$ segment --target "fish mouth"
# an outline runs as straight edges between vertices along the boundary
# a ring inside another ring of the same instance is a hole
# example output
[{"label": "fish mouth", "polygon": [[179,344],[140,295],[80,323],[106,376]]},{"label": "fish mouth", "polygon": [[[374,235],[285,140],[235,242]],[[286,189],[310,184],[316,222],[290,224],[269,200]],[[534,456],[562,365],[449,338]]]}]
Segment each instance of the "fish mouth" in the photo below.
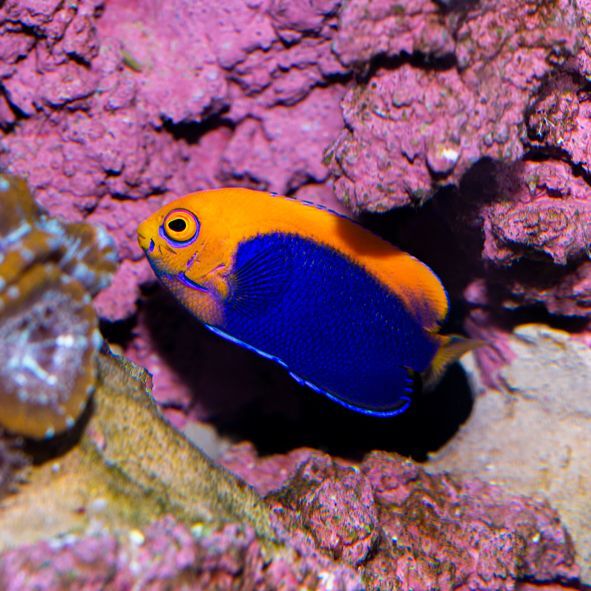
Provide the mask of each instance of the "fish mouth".
[{"label": "fish mouth", "polygon": [[146,236],[140,232],[138,232],[138,242],[140,247],[146,252],[150,253],[154,251],[155,245],[154,241]]},{"label": "fish mouth", "polygon": [[200,284],[193,281],[186,276],[184,272],[180,272],[176,277],[179,282],[188,287],[195,290],[203,292],[207,292],[208,290],[206,287]]}]

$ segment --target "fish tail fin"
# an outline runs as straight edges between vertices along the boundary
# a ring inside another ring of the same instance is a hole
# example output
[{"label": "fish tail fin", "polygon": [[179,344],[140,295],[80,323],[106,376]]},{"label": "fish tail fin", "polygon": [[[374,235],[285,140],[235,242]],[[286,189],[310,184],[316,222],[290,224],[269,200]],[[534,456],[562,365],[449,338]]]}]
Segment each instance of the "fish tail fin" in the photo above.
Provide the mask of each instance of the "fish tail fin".
[{"label": "fish tail fin", "polygon": [[459,335],[436,335],[439,342],[439,348],[429,367],[422,374],[423,387],[428,390],[435,387],[442,377],[446,369],[454,362],[460,358],[466,353],[487,344],[482,340],[466,338]]}]

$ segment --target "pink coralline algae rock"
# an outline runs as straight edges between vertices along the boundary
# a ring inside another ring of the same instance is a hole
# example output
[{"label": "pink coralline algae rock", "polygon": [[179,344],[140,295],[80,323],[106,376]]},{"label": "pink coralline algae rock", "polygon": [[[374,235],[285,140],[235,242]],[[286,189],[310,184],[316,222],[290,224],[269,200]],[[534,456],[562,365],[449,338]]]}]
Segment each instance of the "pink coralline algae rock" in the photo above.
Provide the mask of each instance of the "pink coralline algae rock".
[{"label": "pink coralline algae rock", "polygon": [[322,161],[322,151],[342,126],[339,103],[344,91],[340,78],[348,72],[331,50],[339,3],[335,0],[288,3],[279,0],[217,3],[180,0],[165,3],[88,0],[4,3],[0,9],[0,129],[5,131],[0,141],[0,167],[25,177],[50,213],[73,221],[91,217],[107,226],[117,240],[124,264],[111,289],[101,296],[100,313],[112,321],[129,317],[139,295],[137,285],[148,277],[135,242],[135,224],[150,210],[183,193],[223,184],[245,184],[282,192],[298,189],[306,183],[324,183],[330,174]]},{"label": "pink coralline algae rock", "polygon": [[[263,186],[281,193],[296,189],[309,182],[322,182],[328,180],[328,171],[323,162],[323,149],[337,134],[343,124],[340,114],[335,107],[343,94],[339,86],[316,90],[293,107],[277,106],[261,116],[262,120],[251,118],[244,121],[238,126],[223,155],[221,163],[221,176],[230,183],[237,178],[245,179],[259,186]],[[247,153],[243,148],[246,144],[251,148]]]},{"label": "pink coralline algae rock", "polygon": [[429,475],[414,463],[384,452],[372,452],[359,466],[349,465],[312,450],[296,450],[285,456],[274,456],[259,459],[251,446],[241,445],[228,451],[222,459],[224,465],[244,478],[271,502],[278,521],[292,537],[292,548],[311,543],[333,557],[358,568],[368,590],[387,589],[514,589],[524,581],[576,588],[578,574],[572,544],[555,511],[546,505],[504,492],[498,487],[475,480],[459,481],[447,475]]},{"label": "pink coralline algae rock", "polygon": [[[154,125],[158,127],[163,119],[176,123],[185,122],[198,122],[228,106],[228,90],[226,80],[215,56],[209,35],[207,20],[201,18],[200,4],[184,2],[172,2],[163,4],[147,3],[143,8],[135,3],[116,1],[111,3],[99,22],[99,28],[105,35],[104,45],[115,44],[117,39],[125,63],[141,75],[134,77],[138,88],[138,100]],[[136,19],[140,8],[143,20]],[[188,51],[179,51],[179,47],[186,47]]]},{"label": "pink coralline algae rock", "polygon": [[[477,232],[482,243],[481,258],[487,271],[486,278],[474,278],[462,296],[476,308],[501,309],[541,303],[552,313],[570,316],[589,316],[591,295],[589,250],[591,246],[591,209],[588,198],[590,188],[582,175],[573,175],[572,166],[565,162],[554,160],[530,161],[526,160],[507,165],[492,163],[479,176],[483,189],[473,187],[463,196],[464,200],[478,199],[472,203],[476,213],[468,214],[478,216]],[[462,230],[457,222],[453,222],[461,236]],[[480,317],[475,324],[485,327]]]},{"label": "pink coralline algae rock", "polygon": [[417,52],[442,56],[453,52],[455,47],[453,37],[448,25],[446,16],[439,5],[431,0],[415,0],[400,2],[352,0],[344,3],[339,18],[339,28],[335,41],[335,51],[345,64],[361,64],[369,61],[375,56],[380,55],[397,56],[403,52],[410,54]]},{"label": "pink coralline algae rock", "polygon": [[42,542],[29,547],[4,553],[0,558],[0,585],[7,591],[15,591],[19,589],[37,589],[41,591],[67,590],[76,588],[99,589],[114,576],[116,571],[117,543],[115,539],[109,536],[92,536],[80,541],[73,539],[57,540],[53,542]]},{"label": "pink coralline algae rock", "polygon": [[[426,200],[441,186],[455,186],[463,208],[444,214],[458,237],[470,226],[484,237],[482,252],[469,255],[482,272],[469,283],[468,291],[481,291],[479,318],[470,326],[486,329],[482,321],[493,308],[513,308],[541,304],[552,314],[589,317],[591,297],[591,210],[589,206],[589,143],[591,135],[588,89],[584,81],[591,70],[589,28],[591,5],[587,2],[436,3],[424,1],[398,4],[352,0],[341,9],[334,49],[342,61],[366,72],[349,89],[342,102],[345,128],[327,152],[338,198],[355,210],[381,211]],[[464,183],[472,175],[472,191],[465,192]],[[498,333],[491,320],[489,336]],[[487,161],[489,173],[480,172]],[[490,354],[478,351],[481,359]]]},{"label": "pink coralline algae rock", "polygon": [[500,167],[496,176],[497,185],[495,201],[482,207],[484,222],[484,258],[499,267],[508,266],[524,258],[543,260],[564,266],[587,256],[591,241],[588,229],[591,222],[591,206],[588,199],[589,187],[582,177],[573,177],[571,168],[567,163],[559,161],[531,162],[526,161],[509,168]]},{"label": "pink coralline algae rock", "polygon": [[[577,7],[573,2],[494,2],[464,3],[457,9],[444,14],[428,1],[394,4],[388,1],[368,3],[364,0],[351,0],[343,10],[335,49],[343,61],[367,63],[374,56],[386,56],[391,63],[377,62],[377,70],[370,79],[349,89],[343,103],[346,127],[330,150],[332,171],[336,176],[335,188],[339,197],[354,208],[380,211],[425,200],[438,185],[460,182],[462,175],[483,156],[511,162],[523,155],[524,110],[536,100],[543,81],[577,52],[583,32]],[[419,52],[423,57],[407,58],[412,52]]]},{"label": "pink coralline algae rock", "polygon": [[282,589],[288,591],[306,588],[322,591],[361,591],[361,585],[352,569],[336,565],[327,560],[291,555],[271,557],[264,553],[251,528],[235,524],[212,530],[206,526],[195,526],[191,530],[167,516],[148,527],[145,531],[131,531],[127,539],[119,539],[109,533],[101,533],[80,538],[73,536],[36,544],[5,552],[0,557],[0,586],[5,591],[23,591],[29,589],[40,591],[97,590],[126,591],[130,589],[149,589],[153,591],[179,589],[232,591],[246,589],[275,591]]},{"label": "pink coralline algae rock", "polygon": [[372,488],[369,481],[355,468],[336,464],[325,456],[311,457],[298,465],[295,471],[278,492],[266,498],[275,505],[276,513],[290,532],[301,532],[312,537],[315,546],[328,553],[335,559],[357,567],[367,562],[370,556],[377,548],[380,537],[378,523],[378,512],[374,501]]}]

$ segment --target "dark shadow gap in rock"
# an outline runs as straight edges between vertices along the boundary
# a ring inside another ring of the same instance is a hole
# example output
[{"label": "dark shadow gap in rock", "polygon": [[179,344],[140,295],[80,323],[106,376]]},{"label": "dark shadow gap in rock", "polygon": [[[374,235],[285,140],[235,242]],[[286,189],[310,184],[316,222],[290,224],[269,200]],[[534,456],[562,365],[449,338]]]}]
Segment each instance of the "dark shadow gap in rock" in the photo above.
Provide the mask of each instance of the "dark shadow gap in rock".
[{"label": "dark shadow gap in rock", "polygon": [[193,121],[176,123],[167,118],[163,122],[163,129],[175,139],[183,141],[190,145],[198,144],[204,136],[210,132],[220,128],[226,128],[233,132],[237,125],[230,119],[226,117],[227,109],[205,118],[201,121]]}]

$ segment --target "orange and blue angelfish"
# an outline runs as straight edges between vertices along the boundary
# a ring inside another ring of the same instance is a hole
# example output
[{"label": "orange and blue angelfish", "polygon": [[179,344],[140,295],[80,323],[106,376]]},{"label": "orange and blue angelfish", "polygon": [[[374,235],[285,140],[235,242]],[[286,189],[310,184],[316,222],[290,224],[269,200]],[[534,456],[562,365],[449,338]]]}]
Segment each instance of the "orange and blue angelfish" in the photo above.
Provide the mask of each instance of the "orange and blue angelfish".
[{"label": "orange and blue angelfish", "polygon": [[448,312],[448,297],[439,279],[428,266],[377,236],[350,219],[318,206],[265,192],[235,188],[194,192],[163,207],[138,226],[138,240],[157,276],[176,298],[213,332],[280,364],[299,382],[352,410],[371,415],[392,416],[408,408],[417,374],[433,383],[448,364],[476,345],[470,340],[438,334],[439,327]]}]

